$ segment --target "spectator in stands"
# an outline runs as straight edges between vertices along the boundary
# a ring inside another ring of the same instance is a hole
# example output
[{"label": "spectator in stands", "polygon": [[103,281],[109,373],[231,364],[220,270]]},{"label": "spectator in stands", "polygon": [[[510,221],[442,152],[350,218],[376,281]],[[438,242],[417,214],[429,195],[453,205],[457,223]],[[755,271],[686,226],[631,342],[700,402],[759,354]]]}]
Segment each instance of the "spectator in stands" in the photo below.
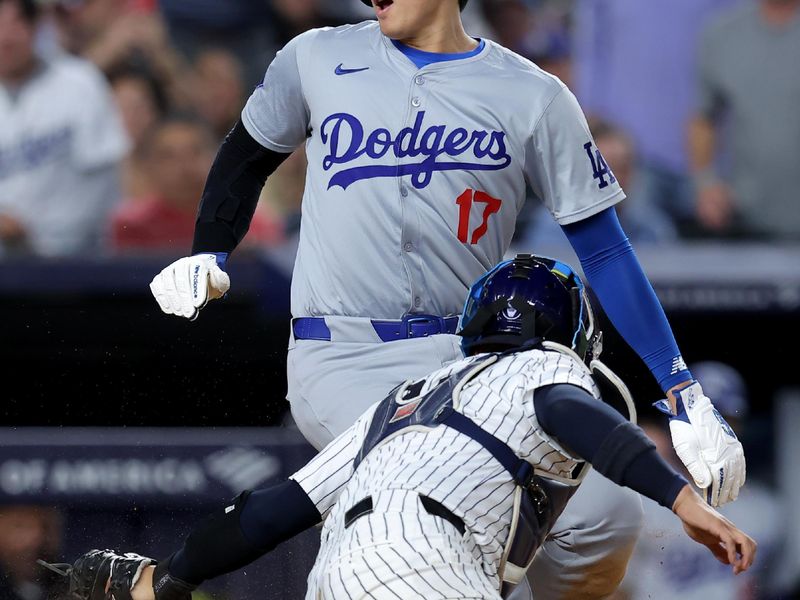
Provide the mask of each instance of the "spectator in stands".
[{"label": "spectator in stands", "polygon": [[[143,143],[143,156],[145,172],[149,179],[151,193],[148,197],[129,200],[123,204],[115,214],[112,221],[112,245],[117,252],[185,253],[192,243],[197,208],[218,143],[209,128],[202,122],[192,117],[174,116],[164,120],[152,130]],[[282,229],[276,222],[267,222],[261,213],[253,219],[248,237],[255,244],[274,244],[282,239]]]},{"label": "spectator in stands", "polygon": [[156,76],[144,68],[133,66],[121,66],[108,73],[108,78],[127,133],[134,148],[138,148],[147,133],[168,111],[169,107],[168,100],[163,86]]},{"label": "spectator in stands", "polygon": [[339,21],[322,10],[317,0],[271,0],[272,9],[274,13],[274,18],[276,34],[276,41],[281,48],[296,36],[312,28],[341,25]]},{"label": "spectator in stands", "polygon": [[[340,0],[318,0],[317,3],[320,11],[329,18],[337,20],[340,23],[356,23],[375,17],[374,9],[370,6],[368,7],[359,2],[343,2]],[[474,4],[479,4],[481,0],[477,0]]]},{"label": "spectator in stands", "polygon": [[695,219],[692,185],[684,132],[691,117],[696,90],[696,49],[702,27],[722,10],[743,0],[670,0],[667,6],[640,0],[577,0],[574,10],[573,51],[573,72],[575,92],[587,114],[610,121],[631,134],[639,154],[641,191],[637,195],[637,202],[654,204],[666,211],[683,226],[693,224]]},{"label": "spectator in stands", "polygon": [[105,79],[91,64],[79,59],[64,57],[48,61],[38,56],[33,48],[38,11],[35,0],[0,0],[0,253],[33,253],[46,256],[64,256],[91,252],[97,249],[109,210],[120,198],[119,178],[120,164],[128,149],[128,143]]},{"label": "spectator in stands", "polygon": [[193,93],[189,96],[191,109],[212,128],[220,144],[239,118],[246,99],[243,70],[236,56],[224,49],[209,49],[201,52],[197,57],[193,65],[190,86]]},{"label": "spectator in stands", "polygon": [[569,83],[571,77],[570,68],[570,44],[565,22],[561,19],[559,14],[542,7],[532,10],[531,3],[524,0],[484,0],[481,4],[483,16],[493,31],[492,38],[502,45],[535,62],[538,66],[562,79],[565,83]]},{"label": "spectator in stands", "polygon": [[[745,5],[726,14],[706,30],[700,54],[699,101],[698,112],[690,128],[692,162],[697,184],[697,214],[702,226],[716,234],[800,240],[800,196],[797,179],[800,168],[800,69],[800,0],[760,0]],[[720,155],[730,154],[730,170],[719,170]]]},{"label": "spectator in stands", "polygon": [[[590,119],[590,125],[597,147],[622,187],[630,196],[616,207],[619,219],[627,235],[636,245],[669,243],[678,240],[677,228],[667,213],[652,205],[640,202],[636,194],[637,167],[635,149],[631,138],[621,130],[602,120]],[[570,246],[561,229],[547,212],[538,205],[532,221],[525,232],[519,239],[520,247],[531,248],[546,246]]]},{"label": "spectator in stands", "polygon": [[279,47],[275,39],[276,35],[268,0],[192,0],[160,0],[160,9],[168,25],[171,38],[183,58],[193,63],[202,51],[210,47],[225,48],[236,56],[244,68],[246,87],[253,86],[263,78],[264,68]]},{"label": "spectator in stands", "polygon": [[121,114],[123,123],[132,145],[132,151],[123,164],[123,197],[128,198],[142,197],[147,191],[146,178],[143,172],[141,145],[147,133],[164,117],[169,107],[165,90],[158,79],[146,69],[132,66],[121,66],[108,74],[114,97]]},{"label": "spectator in stands", "polygon": [[178,87],[186,66],[173,49],[164,23],[159,12],[153,10],[149,3],[126,0],[56,0],[56,20],[59,30],[62,44],[67,51],[91,61],[103,71],[109,73],[123,65],[138,65],[152,71],[167,89],[170,96],[180,100],[182,91]]},{"label": "spectator in stands", "polygon": [[55,560],[59,559],[59,549],[61,542],[61,522],[59,513],[51,508],[23,505],[0,506],[0,600],[49,600],[55,598],[54,591],[64,586],[60,577],[39,567],[35,559]]},{"label": "spectator in stands", "polygon": [[[741,526],[759,545],[759,554],[751,570],[735,577],[712,557],[696,551],[687,541],[680,527],[652,501],[643,498],[644,526],[617,598],[629,598],[636,600],[644,598],[694,600],[728,600],[776,597],[770,570],[785,538],[783,508],[774,492],[758,482],[758,475],[748,470],[748,480],[735,501],[722,508],[720,512]],[[691,372],[703,385],[704,392],[715,399],[714,405],[737,433],[742,435],[749,409],[746,388],[741,375],[729,365],[713,360],[690,365]],[[645,431],[656,444],[658,452],[674,467],[688,476],[683,465],[674,452],[666,423],[660,419],[641,424]]]}]

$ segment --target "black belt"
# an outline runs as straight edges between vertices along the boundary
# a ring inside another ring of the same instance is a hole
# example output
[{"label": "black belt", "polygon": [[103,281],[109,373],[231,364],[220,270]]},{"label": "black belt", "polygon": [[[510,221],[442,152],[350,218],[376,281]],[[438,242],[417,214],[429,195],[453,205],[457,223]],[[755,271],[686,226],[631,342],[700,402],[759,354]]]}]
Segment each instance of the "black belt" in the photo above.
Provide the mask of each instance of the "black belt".
[{"label": "black belt", "polygon": [[[420,495],[420,500],[423,507],[430,515],[439,517],[449,522],[463,535],[465,531],[465,525],[462,519],[437,501],[424,495]],[[349,527],[352,523],[360,517],[373,512],[373,501],[371,496],[367,496],[346,511],[344,519],[345,528]]]}]

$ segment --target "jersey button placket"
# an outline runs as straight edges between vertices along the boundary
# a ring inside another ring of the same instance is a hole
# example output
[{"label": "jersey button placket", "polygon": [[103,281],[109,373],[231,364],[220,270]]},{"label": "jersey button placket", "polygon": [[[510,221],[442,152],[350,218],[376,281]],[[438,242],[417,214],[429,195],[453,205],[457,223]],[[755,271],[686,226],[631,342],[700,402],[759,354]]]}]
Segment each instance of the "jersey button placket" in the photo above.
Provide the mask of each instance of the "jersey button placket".
[{"label": "jersey button placket", "polygon": [[[423,303],[420,293],[422,282],[421,258],[418,253],[419,219],[418,208],[415,203],[421,200],[413,193],[406,180],[400,183],[399,192],[403,201],[402,255],[410,277],[411,304],[412,310],[419,309]],[[409,95],[410,108],[406,118],[406,127],[412,127],[423,105],[424,90],[420,88],[426,83],[426,79],[421,75],[416,75],[410,80]],[[411,160],[406,156],[405,161]]]}]

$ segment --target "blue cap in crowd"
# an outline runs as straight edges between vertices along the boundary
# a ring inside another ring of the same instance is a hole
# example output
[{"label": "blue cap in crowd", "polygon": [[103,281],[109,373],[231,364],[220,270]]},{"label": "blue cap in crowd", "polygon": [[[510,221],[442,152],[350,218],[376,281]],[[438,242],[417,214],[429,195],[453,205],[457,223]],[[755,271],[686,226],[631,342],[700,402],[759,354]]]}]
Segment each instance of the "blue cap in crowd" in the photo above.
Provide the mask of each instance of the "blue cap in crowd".
[{"label": "blue cap in crowd", "polygon": [[690,370],[695,379],[700,383],[705,394],[709,397],[716,408],[723,416],[742,419],[749,413],[749,403],[744,380],[737,370],[726,364],[714,361],[704,361],[690,365]]}]

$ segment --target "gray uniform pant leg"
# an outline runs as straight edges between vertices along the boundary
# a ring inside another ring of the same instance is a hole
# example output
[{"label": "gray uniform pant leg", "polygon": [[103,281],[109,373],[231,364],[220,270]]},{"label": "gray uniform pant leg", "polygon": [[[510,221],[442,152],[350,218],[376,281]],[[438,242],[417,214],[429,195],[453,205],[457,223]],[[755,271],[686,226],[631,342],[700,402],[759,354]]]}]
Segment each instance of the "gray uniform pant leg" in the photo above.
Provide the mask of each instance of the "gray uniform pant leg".
[{"label": "gray uniform pant leg", "polygon": [[618,486],[592,469],[569,503],[536,556],[528,574],[535,600],[599,600],[608,597],[616,590],[623,578],[643,522],[643,511],[640,496],[632,490]]},{"label": "gray uniform pant leg", "polygon": [[371,405],[385,398],[391,390],[408,379],[421,378],[463,357],[460,347],[460,338],[453,335],[441,334],[434,336],[381,343],[337,342],[298,340],[291,344],[287,360],[288,393],[287,398],[290,403],[292,415],[303,436],[319,450],[350,426]]},{"label": "gray uniform pant leg", "polygon": [[529,581],[527,579],[523,579],[514,589],[508,597],[507,600],[530,600],[533,598],[531,589]]}]

